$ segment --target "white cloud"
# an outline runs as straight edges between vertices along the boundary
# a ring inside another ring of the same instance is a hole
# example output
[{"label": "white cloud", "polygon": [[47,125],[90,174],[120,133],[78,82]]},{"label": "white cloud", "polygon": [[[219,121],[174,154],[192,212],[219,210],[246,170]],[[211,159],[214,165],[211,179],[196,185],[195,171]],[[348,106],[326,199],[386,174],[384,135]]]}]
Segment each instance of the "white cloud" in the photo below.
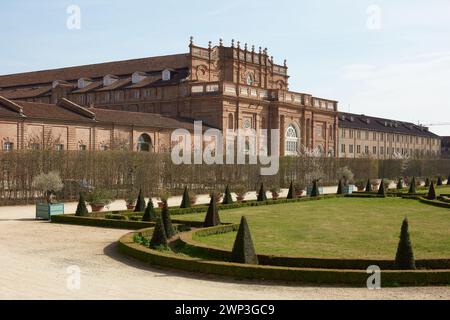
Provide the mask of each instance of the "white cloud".
[{"label": "white cloud", "polygon": [[[341,76],[343,82],[341,87],[346,87],[348,93],[341,100],[344,106],[351,105],[351,112],[364,113],[378,116],[394,118],[400,120],[425,123],[433,123],[450,122],[450,53],[432,53],[413,57],[400,62],[382,65],[356,64],[345,66],[342,71]],[[432,131],[444,135],[450,135],[450,126],[445,127],[433,127]]]}]

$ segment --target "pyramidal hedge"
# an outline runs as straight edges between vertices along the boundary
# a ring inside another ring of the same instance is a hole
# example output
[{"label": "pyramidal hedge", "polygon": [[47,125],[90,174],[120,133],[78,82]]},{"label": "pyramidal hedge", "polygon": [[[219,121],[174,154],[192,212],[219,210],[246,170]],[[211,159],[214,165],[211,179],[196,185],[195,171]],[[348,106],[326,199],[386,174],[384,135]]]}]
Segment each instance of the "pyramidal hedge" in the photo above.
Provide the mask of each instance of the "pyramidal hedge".
[{"label": "pyramidal hedge", "polygon": [[246,218],[242,217],[240,225],[233,248],[232,253],[232,261],[236,263],[249,264],[258,265],[258,258],[254,247],[253,242],[248,224]]},{"label": "pyramidal hedge", "polygon": [[150,243],[150,248],[155,249],[162,248],[160,247],[167,248],[168,244],[168,241],[164,226],[164,224],[161,216],[159,214],[156,219],[156,223],[152,237]]},{"label": "pyramidal hedge", "polygon": [[436,200],[437,196],[436,197],[436,192],[434,184],[434,182],[431,182],[431,183],[427,197],[428,200]]},{"label": "pyramidal hedge", "polygon": [[318,186],[318,182],[319,181],[315,180],[314,181],[311,193],[311,197],[318,197],[320,196],[320,192]]},{"label": "pyramidal hedge", "polygon": [[151,196],[146,208],[144,214],[142,221],[150,222],[151,221],[156,221],[156,214],[153,203]]},{"label": "pyramidal hedge", "polygon": [[145,200],[142,194],[142,190],[140,190],[139,193],[136,204],[134,212],[144,212],[146,208],[146,205]]},{"label": "pyramidal hedge", "polygon": [[288,199],[294,199],[294,185],[292,181],[291,182],[288,193],[287,198]]},{"label": "pyramidal hedge", "polygon": [[338,183],[338,186],[337,195],[341,195],[344,194],[344,185],[342,179],[340,179]]},{"label": "pyramidal hedge", "polygon": [[224,197],[222,204],[227,205],[233,204],[233,201],[231,193],[229,186],[230,185],[227,185],[225,190]]},{"label": "pyramidal hedge", "polygon": [[264,189],[264,184],[262,183],[259,191],[257,201],[260,202],[267,201],[267,197],[265,187]]},{"label": "pyramidal hedge", "polygon": [[415,270],[416,268],[415,260],[409,232],[409,223],[406,217],[402,225],[400,239],[397,251],[395,262],[396,269],[401,270]]},{"label": "pyramidal hedge", "polygon": [[372,192],[372,186],[370,180],[371,179],[368,179],[365,190],[365,192]]},{"label": "pyramidal hedge", "polygon": [[217,226],[221,224],[220,218],[218,212],[218,208],[217,208],[215,199],[214,195],[211,195],[211,199],[205,219],[204,224],[205,229],[206,228],[213,227]]},{"label": "pyramidal hedge", "polygon": [[416,181],[415,177],[413,177],[410,183],[409,193],[411,194],[415,194],[416,192]]},{"label": "pyramidal hedge", "polygon": [[189,188],[185,187],[183,195],[182,200],[180,207],[182,209],[189,208],[191,207],[191,203],[189,195],[188,189]]},{"label": "pyramidal hedge", "polygon": [[172,224],[171,218],[168,206],[167,201],[164,201],[163,207],[161,213],[161,215],[165,231],[165,233],[168,239],[172,238],[176,233],[174,228]]},{"label": "pyramidal hedge", "polygon": [[383,196],[387,195],[386,194],[385,186],[384,181],[384,179],[382,179],[380,185],[378,192],[378,195]]}]

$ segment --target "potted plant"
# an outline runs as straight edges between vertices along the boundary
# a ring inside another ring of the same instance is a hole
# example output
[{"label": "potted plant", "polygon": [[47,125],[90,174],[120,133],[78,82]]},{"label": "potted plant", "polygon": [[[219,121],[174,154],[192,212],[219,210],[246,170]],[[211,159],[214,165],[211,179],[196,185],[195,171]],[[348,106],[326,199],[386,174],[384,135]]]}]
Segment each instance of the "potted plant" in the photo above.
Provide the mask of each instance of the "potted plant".
[{"label": "potted plant", "polygon": [[239,185],[234,188],[235,193],[236,193],[238,203],[239,202],[243,202],[245,199],[246,194],[248,193],[248,189],[243,185]]},{"label": "potted plant", "polygon": [[92,212],[98,212],[102,211],[105,207],[112,203],[114,197],[111,191],[105,189],[99,188],[95,188],[94,190],[87,194],[86,200],[89,205],[91,206],[92,210]]},{"label": "potted plant", "polygon": [[61,191],[64,186],[58,172],[51,172],[47,173],[42,173],[36,176],[33,180],[33,186],[38,190],[42,191],[45,202],[36,204],[36,218],[40,218],[50,220],[52,215],[64,214],[64,203],[57,203],[55,197],[55,193]]},{"label": "potted plant", "polygon": [[135,208],[136,200],[132,198],[129,198],[125,200],[126,204],[127,210],[134,210]]},{"label": "potted plant", "polygon": [[196,204],[198,196],[197,195],[197,194],[192,191],[188,191],[189,195],[190,205],[193,206]]},{"label": "potted plant", "polygon": [[272,195],[272,199],[275,200],[277,200],[279,197],[279,195],[281,191],[280,187],[276,186],[275,186],[271,188],[270,191]]},{"label": "potted plant", "polygon": [[363,181],[360,180],[355,183],[355,184],[357,188],[358,191],[360,192],[365,191],[365,185]]},{"label": "potted plant", "polygon": [[296,197],[302,197],[304,195],[305,189],[302,184],[298,183],[295,183],[294,186],[294,192]]}]

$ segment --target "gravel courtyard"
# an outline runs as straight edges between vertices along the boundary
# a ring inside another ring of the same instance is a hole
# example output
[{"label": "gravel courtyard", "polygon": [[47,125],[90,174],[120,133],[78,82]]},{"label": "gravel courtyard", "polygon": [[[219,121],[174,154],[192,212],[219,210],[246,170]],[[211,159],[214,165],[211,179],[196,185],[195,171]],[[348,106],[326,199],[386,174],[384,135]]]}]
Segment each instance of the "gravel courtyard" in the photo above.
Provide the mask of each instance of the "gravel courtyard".
[{"label": "gravel courtyard", "polygon": [[[2,271],[0,275],[0,299],[197,299],[201,300],[212,299],[398,299],[450,299],[450,287],[424,288],[397,288],[372,291],[357,288],[315,287],[303,287],[284,285],[270,285],[254,282],[241,282],[228,279],[216,279],[205,276],[157,269],[124,257],[117,253],[114,242],[127,231],[59,225],[33,220],[30,208],[21,207],[9,208],[0,208],[0,264]],[[69,273],[71,265],[79,267],[81,280],[79,289],[67,285],[68,281],[74,277]]]}]

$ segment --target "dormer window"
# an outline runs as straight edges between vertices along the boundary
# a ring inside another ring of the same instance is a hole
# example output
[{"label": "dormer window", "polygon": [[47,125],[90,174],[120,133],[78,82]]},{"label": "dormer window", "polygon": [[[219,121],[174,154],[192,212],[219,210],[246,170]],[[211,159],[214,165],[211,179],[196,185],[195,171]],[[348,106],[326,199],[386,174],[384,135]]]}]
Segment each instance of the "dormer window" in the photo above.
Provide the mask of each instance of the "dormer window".
[{"label": "dormer window", "polygon": [[163,69],[162,75],[162,79],[163,81],[167,81],[171,80],[171,70],[169,69],[165,69],[164,71]]},{"label": "dormer window", "polygon": [[136,84],[146,79],[146,74],[143,72],[134,72],[132,75],[132,83],[135,84]]},{"label": "dormer window", "polygon": [[113,75],[106,75],[105,77],[104,75],[103,82],[103,86],[106,87],[111,85],[117,81],[118,81],[118,77],[117,77]]},{"label": "dormer window", "polygon": [[91,83],[92,85],[92,80],[84,78],[80,78],[77,83],[77,85],[78,89],[82,89],[90,85]]}]

